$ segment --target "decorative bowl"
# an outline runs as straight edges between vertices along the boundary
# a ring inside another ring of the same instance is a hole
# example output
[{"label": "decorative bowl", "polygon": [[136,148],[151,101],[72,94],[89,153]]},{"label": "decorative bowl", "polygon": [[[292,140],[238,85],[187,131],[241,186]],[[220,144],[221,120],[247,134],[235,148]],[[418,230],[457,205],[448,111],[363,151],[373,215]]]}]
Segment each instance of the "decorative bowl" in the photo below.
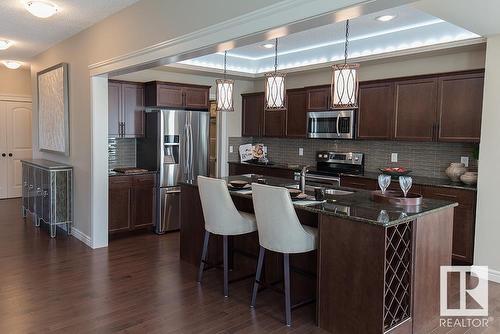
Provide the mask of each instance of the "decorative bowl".
[{"label": "decorative bowl", "polygon": [[397,177],[407,175],[412,172],[411,171],[411,170],[401,167],[389,167],[385,168],[380,168],[379,170],[384,174],[389,175],[393,177]]},{"label": "decorative bowl", "polygon": [[235,188],[241,188],[245,187],[248,183],[247,181],[241,180],[234,180],[229,182],[230,185]]},{"label": "decorative bowl", "polygon": [[473,185],[477,184],[478,174],[477,172],[467,172],[460,176],[460,180],[464,183],[468,185]]}]

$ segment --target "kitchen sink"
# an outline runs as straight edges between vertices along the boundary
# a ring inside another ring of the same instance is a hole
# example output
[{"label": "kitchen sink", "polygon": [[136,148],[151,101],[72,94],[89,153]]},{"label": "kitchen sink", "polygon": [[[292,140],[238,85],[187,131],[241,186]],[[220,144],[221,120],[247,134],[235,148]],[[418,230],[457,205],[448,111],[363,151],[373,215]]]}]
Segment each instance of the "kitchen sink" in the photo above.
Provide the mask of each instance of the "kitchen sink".
[{"label": "kitchen sink", "polygon": [[[330,188],[325,188],[325,193],[326,195],[335,196],[350,195],[354,193],[355,192],[338,189]],[[305,191],[314,193],[315,188],[319,188],[316,186],[308,185],[306,183]],[[295,184],[286,186],[288,188],[299,189],[299,185],[298,184]]]}]

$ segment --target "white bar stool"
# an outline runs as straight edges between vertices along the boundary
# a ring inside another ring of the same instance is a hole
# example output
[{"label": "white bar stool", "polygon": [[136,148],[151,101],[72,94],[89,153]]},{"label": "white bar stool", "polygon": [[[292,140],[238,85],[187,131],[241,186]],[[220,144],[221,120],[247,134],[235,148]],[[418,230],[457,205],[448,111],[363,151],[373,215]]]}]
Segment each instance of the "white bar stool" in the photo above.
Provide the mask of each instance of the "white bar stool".
[{"label": "white bar stool", "polygon": [[301,224],[297,216],[291,200],[290,194],[286,188],[265,185],[252,183],[252,195],[258,230],[260,248],[255,280],[252,294],[251,307],[255,307],[256,297],[258,291],[263,264],[265,249],[284,254],[284,282],[285,304],[285,319],[287,327],[291,325],[290,273],[289,254],[304,253],[317,249],[317,229],[312,227]]},{"label": "white bar stool", "polygon": [[203,212],[205,223],[205,232],[203,248],[197,281],[201,283],[207,255],[210,234],[223,235],[223,257],[224,279],[224,296],[228,298],[228,236],[240,235],[255,232],[257,229],[255,216],[249,213],[238,211],[235,206],[231,197],[225,181],[220,179],[216,179],[202,176],[198,176],[197,181]]}]

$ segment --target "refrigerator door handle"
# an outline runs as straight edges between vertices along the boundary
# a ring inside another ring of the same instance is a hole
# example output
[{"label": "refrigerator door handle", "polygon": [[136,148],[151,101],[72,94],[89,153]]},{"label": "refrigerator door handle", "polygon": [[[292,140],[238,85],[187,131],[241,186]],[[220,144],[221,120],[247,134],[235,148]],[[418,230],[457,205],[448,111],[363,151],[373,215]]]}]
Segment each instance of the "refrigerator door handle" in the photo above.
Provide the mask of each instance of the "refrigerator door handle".
[{"label": "refrigerator door handle", "polygon": [[194,165],[193,161],[194,157],[193,150],[194,150],[193,145],[193,138],[192,125],[190,124],[188,125],[189,129],[189,144],[190,142],[189,149],[189,168],[190,176],[189,176],[191,180],[194,179]]},{"label": "refrigerator door handle", "polygon": [[189,163],[189,144],[190,146],[189,139],[189,131],[188,124],[186,124],[184,128],[184,136],[185,140],[184,151],[184,163],[183,170],[184,178],[185,180],[189,180],[189,170],[190,172]]}]

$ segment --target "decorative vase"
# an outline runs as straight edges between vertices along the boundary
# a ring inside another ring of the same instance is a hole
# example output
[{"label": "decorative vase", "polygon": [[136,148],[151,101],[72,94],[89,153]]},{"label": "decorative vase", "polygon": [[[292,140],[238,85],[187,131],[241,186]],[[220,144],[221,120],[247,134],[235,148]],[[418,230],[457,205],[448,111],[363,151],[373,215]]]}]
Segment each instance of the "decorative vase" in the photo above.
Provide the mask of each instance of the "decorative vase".
[{"label": "decorative vase", "polygon": [[467,170],[464,164],[462,163],[451,163],[449,167],[447,168],[445,172],[448,177],[454,182],[459,182],[460,180],[460,176],[464,174]]},{"label": "decorative vase", "polygon": [[478,174],[477,172],[467,172],[460,176],[460,180],[464,183],[468,185],[473,185],[477,184]]}]

